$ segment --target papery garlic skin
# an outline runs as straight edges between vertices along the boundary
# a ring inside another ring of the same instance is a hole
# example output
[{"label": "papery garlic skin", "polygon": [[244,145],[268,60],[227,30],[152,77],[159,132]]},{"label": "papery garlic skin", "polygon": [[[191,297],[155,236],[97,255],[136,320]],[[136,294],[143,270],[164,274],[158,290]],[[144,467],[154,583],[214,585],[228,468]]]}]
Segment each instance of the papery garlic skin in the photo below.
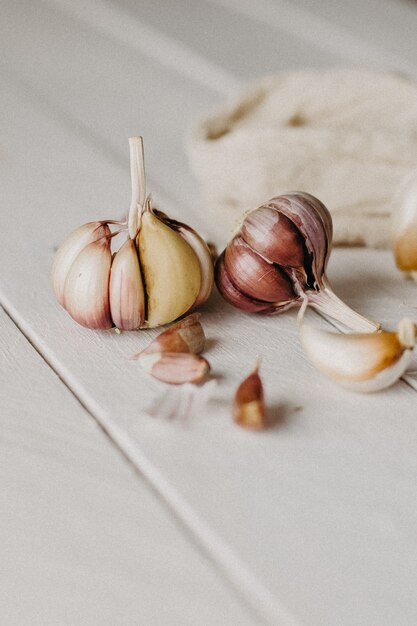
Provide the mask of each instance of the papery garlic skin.
[{"label": "papery garlic skin", "polygon": [[223,298],[232,305],[239,309],[249,313],[269,313],[271,314],[275,312],[275,307],[273,303],[264,302],[250,297],[245,294],[234,285],[226,269],[224,259],[225,253],[223,252],[218,259],[215,268],[215,281],[218,289]]},{"label": "papery garlic skin", "polygon": [[201,274],[199,261],[194,251],[182,237],[158,218],[155,214],[148,210],[142,214],[140,230],[137,238],[141,265],[147,294],[147,327],[151,328],[171,322],[187,312],[194,304],[199,294],[201,285]]},{"label": "papery garlic skin", "polygon": [[64,300],[63,305],[72,318],[83,326],[93,329],[110,329],[113,325],[110,313],[109,288],[111,261],[110,239],[106,236],[87,245],[78,255],[72,264],[66,278],[64,285]]},{"label": "papery garlic skin", "polygon": [[129,238],[114,256],[111,267],[109,290],[111,318],[115,326],[121,330],[134,330],[139,328],[143,325],[145,318],[145,294],[138,256],[135,244],[133,240]]},{"label": "papery garlic skin", "polygon": [[410,362],[413,348],[415,344],[415,323],[410,320],[402,320],[399,325],[398,332],[360,333],[345,334],[332,332],[301,322],[300,331],[300,339],[306,353],[312,363],[324,374],[339,384],[349,389],[360,392],[374,392],[385,388],[396,382],[404,373]]},{"label": "papery garlic skin", "polygon": [[417,281],[417,170],[412,176],[407,178],[404,182],[399,193],[394,201],[394,207],[392,223],[393,243],[393,248],[397,267],[404,272],[409,272]]},{"label": "papery garlic skin", "polygon": [[227,247],[224,254],[224,264],[229,276],[233,273],[233,282],[240,291],[248,297],[271,303],[286,304],[297,298],[290,279],[286,273],[282,271],[278,265],[267,261],[262,257],[254,252],[250,246],[240,237],[236,236]]},{"label": "papery garlic skin", "polygon": [[245,216],[237,232],[217,261],[216,285],[225,299],[235,306],[249,312],[279,313],[301,303],[306,296],[315,308],[355,330],[364,331],[376,331],[379,327],[378,323],[368,320],[348,307],[332,291],[325,273],[332,243],[332,221],[329,211],[318,199],[304,192],[293,192],[276,197],[250,212]]},{"label": "papery garlic skin", "polygon": [[204,381],[210,370],[210,364],[202,356],[190,353],[156,353],[145,355],[138,360],[144,370],[155,378],[165,383],[178,385],[187,383],[198,384]]},{"label": "papery garlic skin", "polygon": [[64,306],[64,289],[65,281],[71,266],[80,252],[84,248],[89,244],[105,236],[110,235],[110,230],[107,223],[97,221],[84,224],[72,232],[70,234],[59,247],[55,255],[51,273],[53,289],[59,303]]}]

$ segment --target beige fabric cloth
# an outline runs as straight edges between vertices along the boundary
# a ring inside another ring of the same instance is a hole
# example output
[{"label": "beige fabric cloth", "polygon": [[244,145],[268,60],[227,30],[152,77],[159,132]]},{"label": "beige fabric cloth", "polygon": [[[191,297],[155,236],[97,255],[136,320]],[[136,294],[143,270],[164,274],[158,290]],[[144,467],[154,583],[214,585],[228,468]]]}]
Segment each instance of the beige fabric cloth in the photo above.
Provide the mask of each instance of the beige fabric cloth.
[{"label": "beige fabric cloth", "polygon": [[227,239],[244,211],[255,207],[269,198],[289,191],[300,190],[314,194],[324,202],[331,212],[334,220],[335,243],[379,247],[388,245],[390,237],[390,213],[395,210],[394,196],[401,182],[417,165],[417,84],[396,75],[360,69],[330,69],[332,70],[297,71],[263,79],[251,87],[236,101],[219,109],[198,124],[191,135],[188,147],[192,167],[203,188],[220,239]]}]

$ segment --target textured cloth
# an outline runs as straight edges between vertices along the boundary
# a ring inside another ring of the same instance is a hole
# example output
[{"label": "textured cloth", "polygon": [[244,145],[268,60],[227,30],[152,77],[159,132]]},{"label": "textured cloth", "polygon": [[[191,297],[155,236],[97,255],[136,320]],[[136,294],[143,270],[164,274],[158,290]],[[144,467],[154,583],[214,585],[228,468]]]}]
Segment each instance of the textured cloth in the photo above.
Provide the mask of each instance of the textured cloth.
[{"label": "textured cloth", "polygon": [[203,188],[220,239],[225,239],[233,230],[244,212],[279,194],[297,190],[308,192],[318,197],[330,210],[334,223],[334,240],[336,244],[363,245],[378,247],[390,245],[390,215],[395,209],[393,198],[403,178],[417,167],[417,84],[397,75],[358,69],[330,69],[332,70],[297,71],[266,78],[250,88],[236,101],[221,108],[198,124],[191,135],[188,148],[192,167]]}]

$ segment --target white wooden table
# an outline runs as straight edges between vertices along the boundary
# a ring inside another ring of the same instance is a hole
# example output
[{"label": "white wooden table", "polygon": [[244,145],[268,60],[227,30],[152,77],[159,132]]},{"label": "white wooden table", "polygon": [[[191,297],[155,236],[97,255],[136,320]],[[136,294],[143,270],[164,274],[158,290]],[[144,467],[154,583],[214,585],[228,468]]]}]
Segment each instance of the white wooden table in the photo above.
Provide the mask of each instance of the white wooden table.
[{"label": "white wooden table", "polygon": [[[417,78],[417,5],[407,0],[351,0],[347,2],[289,0],[1,0],[0,212],[0,422],[1,509],[0,514],[0,623],[9,626],[155,626],[271,624],[275,626],[414,626],[417,622],[417,377],[411,373],[388,391],[367,397],[345,392],[327,382],[307,363],[299,346],[293,312],[274,318],[253,318],[233,310],[214,295],[202,317],[211,343],[207,354],[219,382],[206,415],[197,415],[187,424],[150,418],[145,412],[166,388],[147,377],[127,357],[144,346],[155,333],[94,333],[75,325],[56,303],[51,292],[49,274],[54,248],[72,228],[91,219],[121,216],[129,204],[128,135],[145,135],[149,184],[161,205],[219,241],[219,227],[206,219],[186,159],[183,137],[193,122],[249,79],[288,68],[356,63],[397,69]],[[337,293],[356,309],[392,328],[405,315],[416,317],[417,286],[402,281],[388,251],[335,250],[329,272]],[[230,421],[230,394],[260,353],[263,357],[262,369],[270,411],[277,418],[275,428],[260,434],[245,433]]]}]

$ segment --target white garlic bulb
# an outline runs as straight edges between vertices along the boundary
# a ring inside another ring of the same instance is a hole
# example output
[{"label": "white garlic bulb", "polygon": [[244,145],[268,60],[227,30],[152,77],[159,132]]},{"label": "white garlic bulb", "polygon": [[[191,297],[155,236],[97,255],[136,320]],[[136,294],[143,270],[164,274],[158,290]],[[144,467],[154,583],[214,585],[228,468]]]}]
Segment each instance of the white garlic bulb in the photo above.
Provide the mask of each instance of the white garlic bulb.
[{"label": "white garlic bulb", "polygon": [[[132,199],[127,222],[107,221],[91,222],[80,227],[70,234],[56,253],[52,269],[52,283],[57,300],[78,323],[89,328],[105,329],[115,326],[123,330],[154,327],[171,322],[207,300],[212,290],[214,280],[212,259],[206,243],[193,229],[186,225],[172,220],[152,207],[150,196],[146,197],[142,137],[129,138],[132,181]],[[128,238],[118,251],[111,257],[111,238],[124,230],[128,232]],[[111,233],[110,224],[121,226],[121,230]]]},{"label": "white garlic bulb", "polygon": [[416,324],[412,320],[404,319],[399,322],[397,332],[380,331],[375,333],[354,333],[346,334],[328,331],[305,323],[303,317],[307,302],[305,302],[299,314],[300,340],[309,359],[321,372],[345,388],[360,392],[374,392],[388,387],[394,383],[403,375],[409,364],[416,341]]}]

